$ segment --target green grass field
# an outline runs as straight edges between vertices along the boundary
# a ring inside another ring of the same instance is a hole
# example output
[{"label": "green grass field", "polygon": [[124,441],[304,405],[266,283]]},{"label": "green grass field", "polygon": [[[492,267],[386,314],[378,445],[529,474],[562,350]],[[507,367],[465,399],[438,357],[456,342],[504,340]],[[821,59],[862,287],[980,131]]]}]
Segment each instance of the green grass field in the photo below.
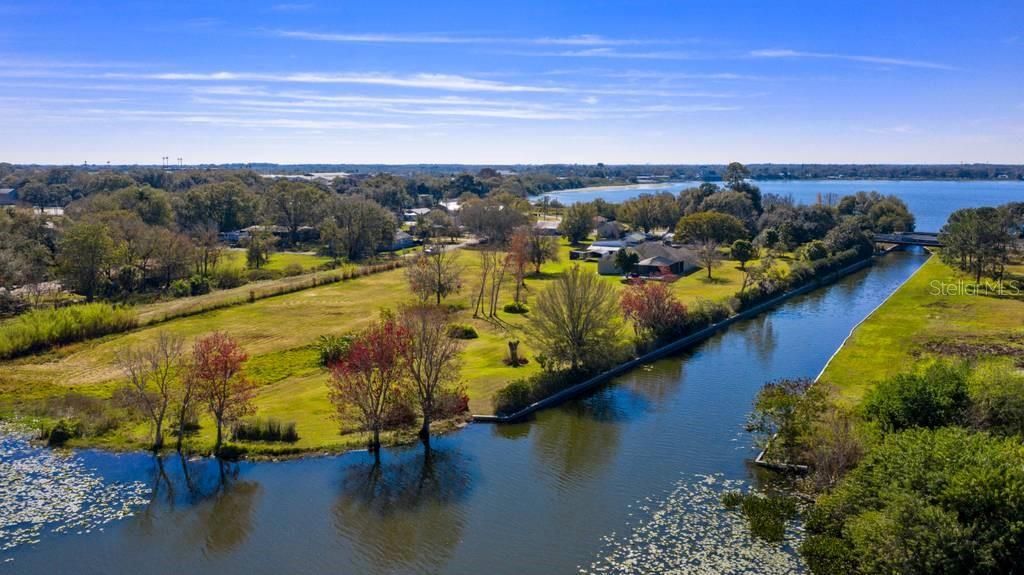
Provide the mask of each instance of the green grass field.
[{"label": "green grass field", "polygon": [[822,380],[837,385],[844,403],[856,404],[874,383],[912,368],[918,362],[930,357],[985,356],[1012,354],[1024,359],[1024,294],[1005,297],[974,295],[952,288],[953,293],[943,293],[935,286],[956,286],[961,281],[972,281],[967,276],[943,264],[938,257],[932,256],[912,278],[857,328],[823,373]]},{"label": "green grass field", "polygon": [[[268,262],[263,268],[274,271],[284,271],[289,265],[296,264],[302,267],[306,272],[331,262],[331,258],[313,253],[299,252],[275,252],[270,255]],[[246,268],[246,250],[241,248],[230,248],[223,252],[222,259],[218,265],[242,269]]]},{"label": "green grass field", "polygon": [[[379,309],[413,301],[402,270],[395,270],[170,320],[126,333],[67,346],[45,354],[2,364],[0,375],[0,412],[10,412],[71,391],[88,396],[109,398],[122,378],[113,361],[117,350],[153,341],[162,330],[189,340],[219,329],[237,338],[250,356],[246,373],[260,386],[257,399],[258,416],[296,422],[301,439],[296,445],[280,444],[282,448],[315,449],[343,449],[362,443],[358,434],[338,434],[343,425],[333,419],[325,384],[330,375],[318,366],[314,342],[320,335],[344,333],[359,329],[377,316]],[[462,358],[462,374],[474,413],[489,413],[491,396],[509,381],[531,375],[540,369],[522,329],[528,317],[499,311],[497,320],[472,319],[472,299],[479,284],[479,256],[469,248],[459,255],[464,267],[464,291],[445,302],[458,308],[456,321],[473,325],[481,337],[467,341]],[[726,261],[715,270],[711,281],[701,269],[672,283],[672,289],[686,304],[702,299],[714,300],[731,297],[740,287],[743,275],[734,262]],[[561,261],[546,264],[539,276],[525,279],[527,304],[569,265],[569,245],[561,246]],[[142,425],[108,436],[103,443],[112,446],[143,446],[146,428]],[[509,339],[521,339],[520,354],[530,360],[527,365],[516,368],[503,364]],[[213,425],[204,424],[198,442],[204,445],[213,444]],[[512,302],[513,279],[508,277],[501,304]],[[286,254],[311,265],[318,261],[314,255]],[[275,445],[255,445],[255,450],[274,450]],[[619,277],[605,276],[606,281],[621,286]],[[282,253],[271,264],[285,265]],[[630,337],[631,330],[624,326],[623,338]],[[596,262],[580,263],[596,270]],[[221,296],[215,293],[200,298]]]}]

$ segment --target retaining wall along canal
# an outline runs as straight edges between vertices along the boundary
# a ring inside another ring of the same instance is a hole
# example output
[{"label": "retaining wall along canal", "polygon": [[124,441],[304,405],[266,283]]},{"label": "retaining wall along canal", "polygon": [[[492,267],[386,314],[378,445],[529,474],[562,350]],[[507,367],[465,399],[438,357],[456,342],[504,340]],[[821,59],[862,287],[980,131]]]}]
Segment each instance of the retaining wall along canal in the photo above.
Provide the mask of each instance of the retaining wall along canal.
[{"label": "retaining wall along canal", "polygon": [[867,258],[839,270],[811,280],[802,286],[740,312],[689,335],[636,358],[538,401],[514,413],[507,415],[472,415],[473,421],[491,423],[512,423],[520,421],[539,410],[555,406],[584,392],[606,383],[610,380],[635,368],[680,351],[703,341],[735,323],[751,318],[789,299],[812,291],[871,265],[874,258]]}]

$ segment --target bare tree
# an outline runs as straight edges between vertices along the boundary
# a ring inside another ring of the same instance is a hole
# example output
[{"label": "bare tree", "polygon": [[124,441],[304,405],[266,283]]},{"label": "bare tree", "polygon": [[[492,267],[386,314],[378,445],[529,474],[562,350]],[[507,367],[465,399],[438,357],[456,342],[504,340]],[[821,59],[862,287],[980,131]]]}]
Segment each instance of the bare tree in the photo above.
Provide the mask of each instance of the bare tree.
[{"label": "bare tree", "polygon": [[513,259],[511,255],[499,252],[495,252],[495,267],[492,272],[488,312],[488,317],[495,318],[497,315],[497,308],[500,296],[500,292],[503,285],[505,275],[510,266]]},{"label": "bare tree", "polygon": [[196,407],[196,402],[199,398],[199,379],[193,362],[183,367],[176,399],[175,414],[177,421],[177,430],[176,451],[181,454],[186,427],[190,419],[195,415]]},{"label": "bare tree", "polygon": [[461,275],[464,268],[460,263],[458,251],[453,249],[445,249],[441,246],[434,246],[428,251],[423,252],[417,256],[413,264],[406,269],[406,274],[412,290],[423,303],[434,297],[438,306],[445,297],[460,292],[462,286]]},{"label": "bare tree", "polygon": [[485,296],[488,292],[488,286],[497,264],[497,251],[485,249],[479,252],[480,256],[480,268],[481,274],[479,288],[478,292],[474,299],[474,312],[473,317],[480,317],[481,313],[486,311],[484,307],[484,300]]},{"label": "bare tree", "polygon": [[163,446],[163,426],[165,418],[178,392],[175,378],[176,372],[181,368],[183,344],[182,339],[165,332],[160,332],[157,341],[148,347],[140,349],[128,347],[117,352],[115,361],[128,378],[125,390],[125,394],[133,408],[142,413],[149,419],[154,433],[152,448],[155,452]]},{"label": "bare tree", "polygon": [[420,305],[403,309],[399,319],[408,343],[402,347],[404,368],[414,390],[421,409],[423,421],[419,436],[424,443],[429,446],[430,424],[437,408],[436,401],[440,394],[451,391],[459,379],[459,354],[462,348],[462,341],[448,336],[448,314],[440,308]]},{"label": "bare tree", "polygon": [[549,236],[542,235],[538,230],[533,228],[528,236],[527,251],[527,256],[529,260],[534,266],[534,274],[540,274],[542,265],[548,261],[557,262],[559,258],[558,243],[556,238]]},{"label": "bare tree", "polygon": [[719,250],[719,243],[712,240],[704,240],[697,245],[696,252],[698,261],[706,268],[709,280],[712,278],[712,270],[721,264],[722,256]]}]

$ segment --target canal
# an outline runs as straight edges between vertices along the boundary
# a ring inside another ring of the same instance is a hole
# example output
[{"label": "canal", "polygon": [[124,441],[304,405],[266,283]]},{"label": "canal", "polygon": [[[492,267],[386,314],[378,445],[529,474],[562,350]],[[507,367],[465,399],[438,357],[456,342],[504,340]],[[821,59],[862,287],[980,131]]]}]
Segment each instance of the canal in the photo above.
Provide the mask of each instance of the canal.
[{"label": "canal", "polygon": [[[57,455],[8,437],[0,450],[0,510],[32,521],[34,514],[47,518],[36,525],[0,525],[0,539],[25,530],[24,543],[0,547],[0,572],[21,573],[366,573],[649,573],[800,572],[802,567],[792,544],[799,536],[799,525],[792,525],[789,544],[779,545],[750,540],[738,515],[722,509],[717,499],[723,490],[749,488],[755,480],[749,461],[756,453],[743,425],[755,393],[765,381],[785,377],[815,377],[852,328],[925,262],[921,253],[893,253],[832,285],[791,300],[758,317],[736,325],[687,352],[640,368],[577,400],[540,413],[530,422],[501,426],[482,424],[434,440],[434,452],[427,457],[419,446],[385,450],[380,468],[367,453],[221,466],[212,460],[184,461],[172,456],[159,462],[146,455],[89,451]],[[75,468],[74,482],[94,482],[77,507],[63,500],[66,489],[47,485],[63,465]],[[31,465],[44,459],[44,469],[33,475]],[[94,520],[75,522],[77,516],[91,514]]]}]

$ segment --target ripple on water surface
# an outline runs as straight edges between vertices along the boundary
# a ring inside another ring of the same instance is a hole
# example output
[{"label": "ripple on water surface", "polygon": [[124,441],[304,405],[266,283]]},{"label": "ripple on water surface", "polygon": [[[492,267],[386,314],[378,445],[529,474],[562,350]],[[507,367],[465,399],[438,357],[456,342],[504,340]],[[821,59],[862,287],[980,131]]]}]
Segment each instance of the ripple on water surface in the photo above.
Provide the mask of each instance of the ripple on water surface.
[{"label": "ripple on water surface", "polygon": [[0,557],[4,562],[12,560],[6,554],[18,546],[36,544],[45,533],[87,533],[108,523],[131,515],[135,509],[147,503],[149,489],[141,482],[107,482],[72,452],[58,451],[33,445],[26,433],[7,423],[0,421]]}]

